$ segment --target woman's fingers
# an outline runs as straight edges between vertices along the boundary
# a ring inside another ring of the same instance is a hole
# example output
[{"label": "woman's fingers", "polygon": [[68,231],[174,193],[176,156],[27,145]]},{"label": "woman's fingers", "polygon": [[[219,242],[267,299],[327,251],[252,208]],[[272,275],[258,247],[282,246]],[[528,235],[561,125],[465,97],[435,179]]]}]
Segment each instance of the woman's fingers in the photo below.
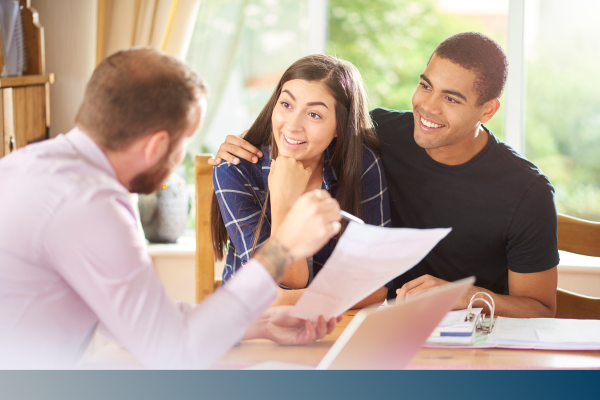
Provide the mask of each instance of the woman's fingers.
[{"label": "woman's fingers", "polygon": [[288,172],[288,174],[292,174],[297,177],[299,173],[307,180],[309,179],[312,173],[312,168],[308,167],[305,168],[302,162],[295,160],[295,159],[283,156],[280,155],[276,160],[272,160],[272,164],[276,161],[282,170]]}]

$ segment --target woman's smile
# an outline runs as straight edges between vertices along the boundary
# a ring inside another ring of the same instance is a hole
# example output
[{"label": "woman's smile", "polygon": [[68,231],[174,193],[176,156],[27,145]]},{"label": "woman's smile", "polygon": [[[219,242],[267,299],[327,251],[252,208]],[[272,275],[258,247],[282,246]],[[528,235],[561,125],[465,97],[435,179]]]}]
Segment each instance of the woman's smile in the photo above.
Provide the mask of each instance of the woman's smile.
[{"label": "woman's smile", "polygon": [[288,147],[295,148],[299,147],[299,146],[304,144],[308,142],[307,141],[297,140],[295,140],[291,138],[284,134],[281,135],[284,137],[284,142]]}]

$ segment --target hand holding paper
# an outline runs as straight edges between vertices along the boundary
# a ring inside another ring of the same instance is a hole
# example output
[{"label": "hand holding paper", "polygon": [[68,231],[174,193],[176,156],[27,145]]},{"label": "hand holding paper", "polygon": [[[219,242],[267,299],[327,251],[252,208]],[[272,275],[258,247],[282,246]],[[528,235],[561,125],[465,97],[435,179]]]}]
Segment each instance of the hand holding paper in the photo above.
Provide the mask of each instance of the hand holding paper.
[{"label": "hand holding paper", "polygon": [[386,228],[370,225],[361,225],[351,222],[345,231],[329,259],[295,306],[292,315],[298,318],[316,320],[320,314],[328,319],[339,315],[379,288],[416,265],[436,244],[450,232],[451,228],[431,229]]}]

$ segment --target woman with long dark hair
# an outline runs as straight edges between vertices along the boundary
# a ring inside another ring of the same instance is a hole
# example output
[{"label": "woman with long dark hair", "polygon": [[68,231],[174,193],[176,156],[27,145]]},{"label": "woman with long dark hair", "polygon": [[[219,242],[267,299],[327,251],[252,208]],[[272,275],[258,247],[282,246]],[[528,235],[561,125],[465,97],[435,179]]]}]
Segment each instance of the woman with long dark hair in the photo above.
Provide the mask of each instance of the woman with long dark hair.
[{"label": "woman with long dark hair", "polygon": [[[368,224],[390,226],[389,203],[384,173],[377,151],[380,147],[367,108],[367,100],[361,76],[351,63],[326,55],[311,55],[298,60],[284,73],[273,94],[243,139],[262,150],[263,156],[255,165],[244,160],[236,164],[222,163],[214,168],[213,178],[214,188],[211,216],[211,232],[216,258],[221,259],[227,255],[223,276],[224,283],[239,270],[252,255],[276,230],[296,199],[304,193],[316,189],[324,189],[337,199],[342,209],[361,218]],[[338,235],[310,259],[297,260],[283,278],[277,304],[294,304],[301,295],[304,289],[322,267],[337,243]],[[384,301],[388,289],[383,287],[356,306],[362,306]]]}]

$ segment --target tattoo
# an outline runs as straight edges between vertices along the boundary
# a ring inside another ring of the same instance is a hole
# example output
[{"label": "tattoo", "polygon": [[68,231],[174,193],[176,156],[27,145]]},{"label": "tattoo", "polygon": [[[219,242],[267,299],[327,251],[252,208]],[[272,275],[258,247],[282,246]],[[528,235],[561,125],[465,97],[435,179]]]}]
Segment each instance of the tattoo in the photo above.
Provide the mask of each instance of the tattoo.
[{"label": "tattoo", "polygon": [[295,261],[288,248],[287,248],[275,238],[271,237],[255,254],[254,258],[262,264],[271,274],[276,281],[279,282],[289,266]]}]

